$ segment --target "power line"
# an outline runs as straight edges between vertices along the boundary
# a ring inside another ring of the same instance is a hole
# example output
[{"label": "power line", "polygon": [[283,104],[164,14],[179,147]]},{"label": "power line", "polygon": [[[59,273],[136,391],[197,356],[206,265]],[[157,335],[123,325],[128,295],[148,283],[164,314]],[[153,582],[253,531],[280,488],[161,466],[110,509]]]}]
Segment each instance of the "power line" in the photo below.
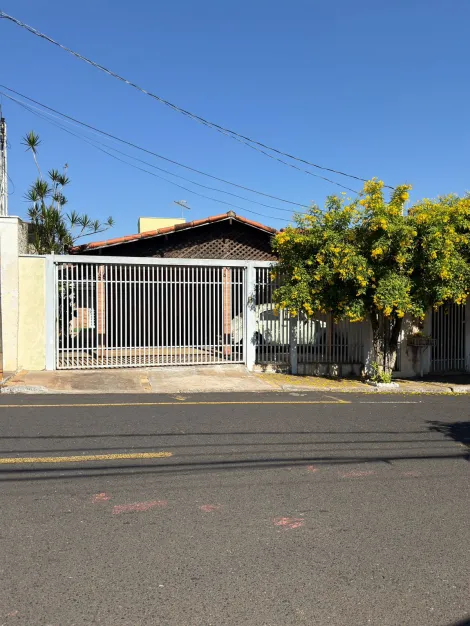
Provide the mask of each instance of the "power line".
[{"label": "power line", "polygon": [[[4,95],[8,98],[17,103],[30,112],[38,116],[68,133],[82,140],[111,157],[127,165],[164,181],[188,192],[211,201],[244,211],[258,216],[285,222],[288,223],[293,221],[291,220],[253,211],[244,207],[202,194],[179,184],[155,173],[128,162],[118,157],[107,150],[97,145],[94,141],[79,135],[64,127],[60,124],[47,118],[42,114],[35,111],[25,104],[13,99],[5,93]],[[109,146],[105,146],[111,149],[115,149]]]},{"label": "power line", "polygon": [[356,180],[366,182],[365,178],[350,174],[331,168],[319,165],[302,158],[295,156],[231,130],[186,110],[143,88],[113,71],[69,48],[34,28],[22,22],[16,18],[0,11],[0,17],[10,21],[31,33],[49,42],[88,64],[147,95],[175,111],[242,143],[283,164],[349,190],[357,194],[357,192],[337,182],[296,166],[265,152],[267,150],[324,171],[330,172]]},{"label": "power line", "polygon": [[[292,209],[286,209],[267,204],[224,190],[206,185],[193,180],[170,171],[164,168],[159,167],[154,164],[129,154],[100,141],[95,141],[95,142],[120,154],[126,157],[134,160],[165,173],[188,182],[199,187],[220,193],[223,193],[270,209],[292,213]],[[0,95],[3,95],[15,103],[21,106],[30,112],[38,115],[43,119],[52,123],[50,119],[43,114],[43,112],[36,108],[25,104],[13,97],[0,91]],[[60,125],[56,124],[60,128],[65,131],[68,130]],[[81,139],[82,135],[74,135]],[[47,113],[48,116],[53,114]]]},{"label": "power line", "polygon": [[42,107],[75,123],[116,141],[156,157],[160,159],[198,174],[208,177],[219,182],[233,186],[249,192],[302,208],[309,208],[308,206],[300,203],[262,192],[213,175],[164,156],[102,130],[59,111],[19,92],[5,85],[0,84],[0,87]]}]

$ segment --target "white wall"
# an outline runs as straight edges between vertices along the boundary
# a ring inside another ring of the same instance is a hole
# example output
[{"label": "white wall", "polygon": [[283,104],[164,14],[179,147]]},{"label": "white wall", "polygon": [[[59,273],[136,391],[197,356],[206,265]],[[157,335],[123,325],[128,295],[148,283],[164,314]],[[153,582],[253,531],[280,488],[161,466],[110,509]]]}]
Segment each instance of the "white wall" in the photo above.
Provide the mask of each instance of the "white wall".
[{"label": "white wall", "polygon": [[3,373],[16,372],[18,365],[18,331],[19,309],[19,271],[18,256],[24,245],[24,233],[23,222],[17,217],[0,217],[0,260],[1,310],[3,357]]}]

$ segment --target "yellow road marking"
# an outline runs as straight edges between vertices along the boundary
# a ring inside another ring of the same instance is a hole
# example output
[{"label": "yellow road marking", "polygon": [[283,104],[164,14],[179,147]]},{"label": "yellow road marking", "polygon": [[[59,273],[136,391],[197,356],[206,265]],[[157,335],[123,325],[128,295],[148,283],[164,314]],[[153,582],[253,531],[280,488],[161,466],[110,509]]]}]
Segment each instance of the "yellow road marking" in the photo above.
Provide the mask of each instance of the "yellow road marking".
[{"label": "yellow road marking", "polygon": [[129,459],[149,459],[166,458],[170,457],[174,454],[170,452],[150,452],[148,453],[111,454],[92,455],[70,456],[44,457],[8,457],[0,458],[0,464],[14,464],[37,463],[74,463],[88,461],[103,461]]},{"label": "yellow road marking", "polygon": [[75,403],[47,404],[0,404],[0,408],[25,408],[80,407],[121,407],[144,406],[173,406],[196,405],[291,405],[336,404],[350,404],[350,401],[336,400],[320,400],[316,401],[209,401],[151,402],[134,402],[112,403]]}]

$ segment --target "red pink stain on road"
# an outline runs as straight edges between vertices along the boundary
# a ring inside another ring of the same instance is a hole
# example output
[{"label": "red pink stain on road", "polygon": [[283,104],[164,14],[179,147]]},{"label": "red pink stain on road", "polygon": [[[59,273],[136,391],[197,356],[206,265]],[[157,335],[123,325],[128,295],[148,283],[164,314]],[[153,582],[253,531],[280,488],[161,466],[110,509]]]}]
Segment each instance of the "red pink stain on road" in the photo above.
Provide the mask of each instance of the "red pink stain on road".
[{"label": "red pink stain on road", "polygon": [[112,514],[117,515],[124,513],[139,512],[143,512],[155,507],[166,507],[168,503],[166,500],[157,500],[153,501],[141,502],[131,504],[117,505],[113,507]]},{"label": "red pink stain on road", "polygon": [[273,519],[273,525],[281,527],[285,529],[296,529],[302,527],[304,523],[304,519],[291,517],[277,517]]},{"label": "red pink stain on road", "polygon": [[312,473],[314,473],[318,471],[318,467],[317,469],[314,465],[309,465],[308,467],[307,465],[307,470]]},{"label": "red pink stain on road", "polygon": [[104,492],[101,493],[95,494],[94,494],[91,499],[92,504],[93,503],[97,503],[109,501],[112,497],[110,495]]},{"label": "red pink stain on road", "polygon": [[207,513],[217,511],[222,509],[222,505],[218,504],[213,505],[209,504],[207,504],[199,507],[200,510]]}]

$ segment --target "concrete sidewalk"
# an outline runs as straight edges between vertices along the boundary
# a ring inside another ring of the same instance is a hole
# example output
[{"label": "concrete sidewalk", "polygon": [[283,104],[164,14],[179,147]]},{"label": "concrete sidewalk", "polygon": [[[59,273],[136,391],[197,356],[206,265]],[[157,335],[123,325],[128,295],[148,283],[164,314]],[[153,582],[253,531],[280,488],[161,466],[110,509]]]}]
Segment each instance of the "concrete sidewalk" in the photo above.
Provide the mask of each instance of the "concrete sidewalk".
[{"label": "concrete sidewalk", "polygon": [[[123,369],[42,371],[38,372],[22,371],[9,377],[0,388],[2,393],[154,393],[187,394],[201,392],[218,392],[307,391],[369,393],[377,393],[376,389],[359,380],[300,376],[277,373],[250,373],[242,366],[235,365],[231,366],[218,366],[192,367],[170,367],[139,369]],[[470,393],[470,376],[444,379],[434,381],[398,380],[399,387],[388,391],[388,393]]]}]

